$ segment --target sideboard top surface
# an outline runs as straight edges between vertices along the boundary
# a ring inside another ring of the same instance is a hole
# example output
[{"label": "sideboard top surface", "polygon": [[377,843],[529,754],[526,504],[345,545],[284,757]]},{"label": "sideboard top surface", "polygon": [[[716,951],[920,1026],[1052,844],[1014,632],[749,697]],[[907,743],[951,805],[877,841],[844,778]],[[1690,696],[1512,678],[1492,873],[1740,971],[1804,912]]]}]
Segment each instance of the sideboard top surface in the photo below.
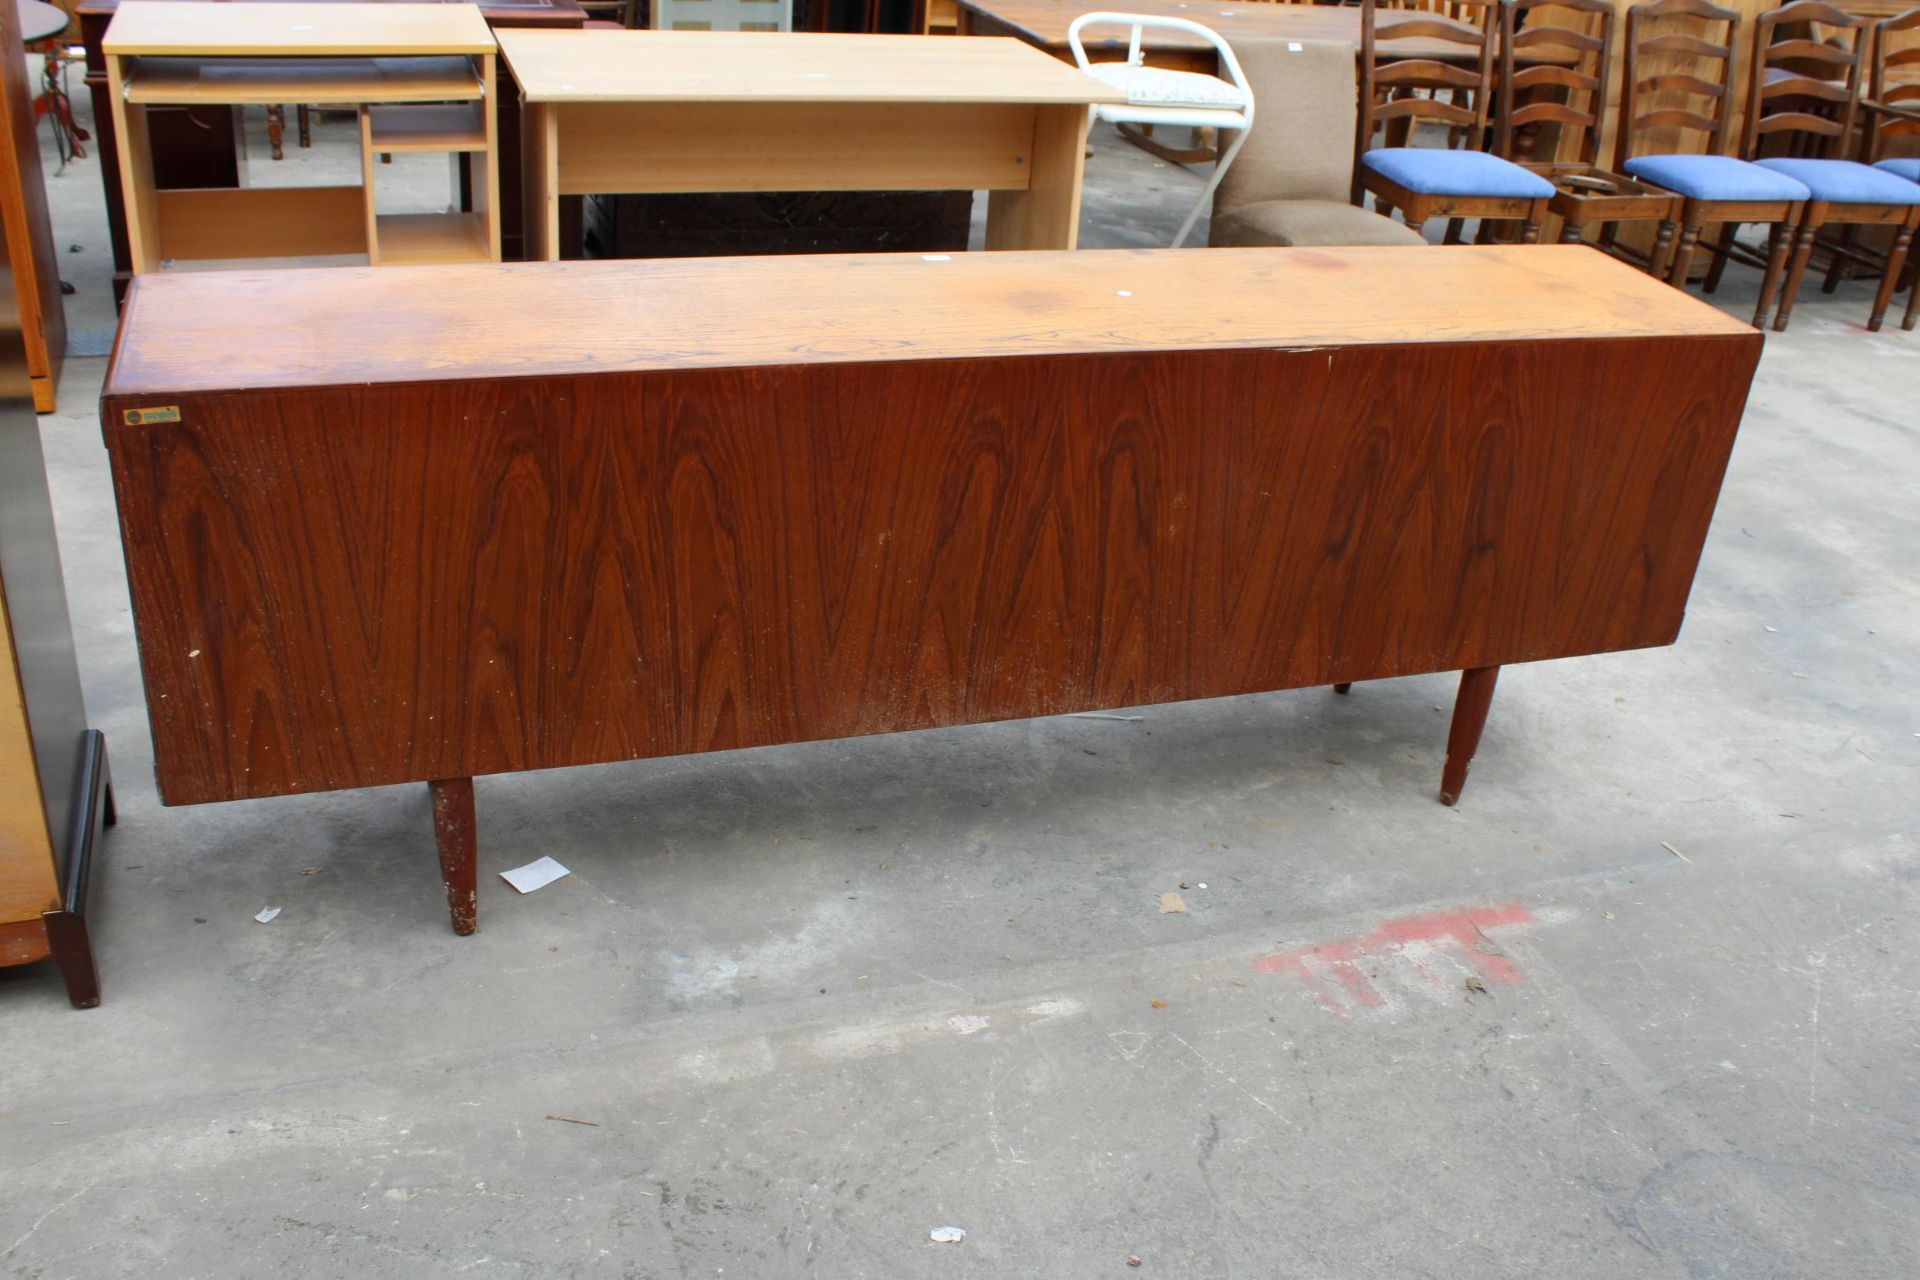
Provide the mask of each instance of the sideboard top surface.
[{"label": "sideboard top surface", "polygon": [[1585,246],[1466,246],[1439,248],[1124,250],[1048,253],[878,254],[455,266],[254,270],[146,275],[133,282],[105,395],[126,396],[699,369],[1080,354],[1660,337],[1740,337],[1757,346],[1760,335],[1723,312]]}]

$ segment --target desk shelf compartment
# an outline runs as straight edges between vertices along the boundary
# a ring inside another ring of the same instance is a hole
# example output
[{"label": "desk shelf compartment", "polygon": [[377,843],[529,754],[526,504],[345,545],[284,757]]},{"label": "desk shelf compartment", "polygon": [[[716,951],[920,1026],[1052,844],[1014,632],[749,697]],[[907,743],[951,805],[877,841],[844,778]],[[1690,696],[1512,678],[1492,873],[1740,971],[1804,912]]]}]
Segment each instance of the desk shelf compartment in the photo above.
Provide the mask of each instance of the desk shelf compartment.
[{"label": "desk shelf compartment", "polygon": [[[493,145],[493,115],[485,102],[421,105],[367,104],[360,109],[360,126],[367,253],[372,265],[462,264],[499,261],[499,222],[489,205],[486,194],[498,188]],[[401,211],[384,209],[379,194],[382,173],[392,171],[386,162],[434,154],[449,157],[450,203],[445,210]],[[456,194],[465,186],[472,192],[472,210],[459,210]],[[462,183],[463,167],[470,180]]]}]

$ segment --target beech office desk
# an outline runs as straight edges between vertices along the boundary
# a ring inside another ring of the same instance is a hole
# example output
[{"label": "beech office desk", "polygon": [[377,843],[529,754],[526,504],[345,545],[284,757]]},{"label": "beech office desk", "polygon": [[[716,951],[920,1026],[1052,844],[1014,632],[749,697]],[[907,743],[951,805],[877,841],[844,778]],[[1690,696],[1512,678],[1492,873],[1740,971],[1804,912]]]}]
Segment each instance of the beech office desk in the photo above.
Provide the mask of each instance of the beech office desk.
[{"label": "beech office desk", "polygon": [[1761,344],[1755,330],[1585,246],[833,256],[216,273],[140,277],[130,293],[102,405],[163,802],[179,804],[427,781],[456,932],[476,922],[473,776],[1463,670],[1442,795],[1458,796],[1500,664],[1668,644],[1675,639]]},{"label": "beech office desk", "polygon": [[523,93],[527,258],[560,259],[559,196],[606,193],[952,190],[988,190],[988,249],[1068,249],[1075,248],[1090,104],[1125,100],[1103,83],[1013,39],[959,41],[929,36],[722,32],[502,30],[498,44]]}]

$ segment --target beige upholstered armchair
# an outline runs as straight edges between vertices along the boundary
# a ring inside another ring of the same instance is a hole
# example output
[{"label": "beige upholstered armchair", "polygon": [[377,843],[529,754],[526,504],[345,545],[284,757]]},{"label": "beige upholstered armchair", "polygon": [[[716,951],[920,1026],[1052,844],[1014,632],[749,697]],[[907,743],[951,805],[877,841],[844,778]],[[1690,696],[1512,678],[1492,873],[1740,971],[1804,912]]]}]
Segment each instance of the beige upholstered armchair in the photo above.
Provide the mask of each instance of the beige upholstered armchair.
[{"label": "beige upholstered armchair", "polygon": [[1323,246],[1420,244],[1422,237],[1402,224],[1350,204],[1357,103],[1354,47],[1344,43],[1241,39],[1233,44],[1261,110],[1235,165],[1222,180],[1215,194],[1209,240],[1211,246]]}]

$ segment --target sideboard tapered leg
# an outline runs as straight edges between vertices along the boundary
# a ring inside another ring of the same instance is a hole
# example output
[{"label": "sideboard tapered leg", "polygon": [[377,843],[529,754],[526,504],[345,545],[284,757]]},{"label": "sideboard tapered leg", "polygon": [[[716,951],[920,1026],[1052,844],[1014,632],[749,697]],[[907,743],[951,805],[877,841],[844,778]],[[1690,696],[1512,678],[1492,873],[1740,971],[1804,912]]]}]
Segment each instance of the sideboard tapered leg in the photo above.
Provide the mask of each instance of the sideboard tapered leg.
[{"label": "sideboard tapered leg", "polygon": [[452,928],[457,935],[471,935],[477,928],[477,828],[472,778],[459,778],[429,782],[438,852],[448,899]]},{"label": "sideboard tapered leg", "polygon": [[1462,790],[1486,720],[1499,669],[1494,666],[1463,671],[1451,723],[1439,797],[1442,803],[1450,806],[1456,803]]}]

